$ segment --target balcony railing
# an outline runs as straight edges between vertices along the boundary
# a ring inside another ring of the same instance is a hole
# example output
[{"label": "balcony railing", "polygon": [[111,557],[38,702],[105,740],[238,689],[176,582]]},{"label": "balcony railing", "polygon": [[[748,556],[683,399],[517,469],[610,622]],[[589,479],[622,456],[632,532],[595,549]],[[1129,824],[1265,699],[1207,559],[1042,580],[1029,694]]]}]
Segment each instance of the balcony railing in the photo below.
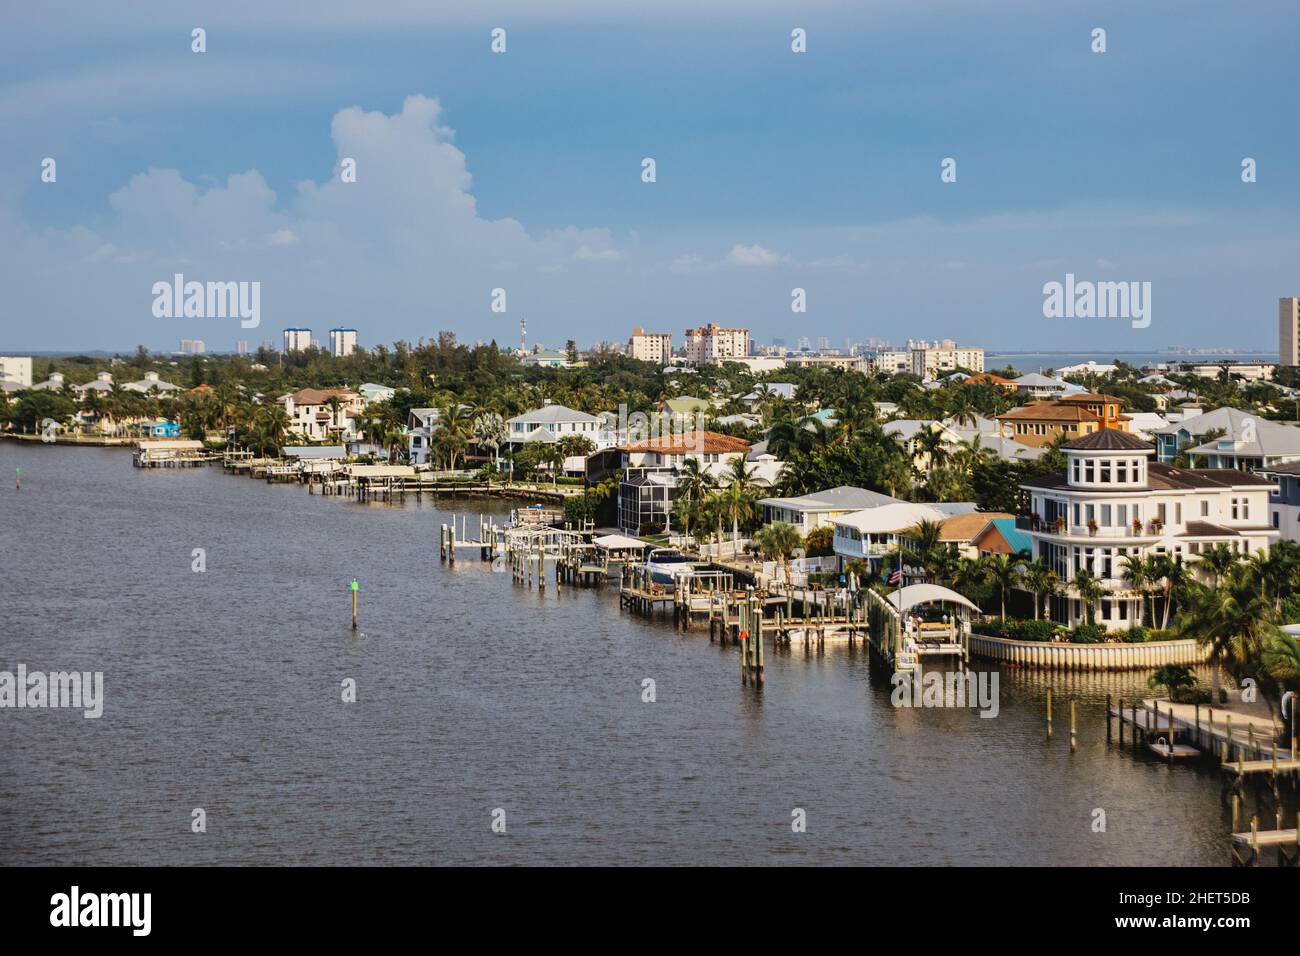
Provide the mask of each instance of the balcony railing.
[{"label": "balcony railing", "polygon": [[1153,537],[1160,535],[1164,528],[1164,523],[1154,520],[1136,524],[1120,525],[1098,525],[1094,526],[1048,521],[1037,516],[1016,516],[1016,529],[1044,534],[1055,534],[1080,538],[1085,537],[1118,538]]}]

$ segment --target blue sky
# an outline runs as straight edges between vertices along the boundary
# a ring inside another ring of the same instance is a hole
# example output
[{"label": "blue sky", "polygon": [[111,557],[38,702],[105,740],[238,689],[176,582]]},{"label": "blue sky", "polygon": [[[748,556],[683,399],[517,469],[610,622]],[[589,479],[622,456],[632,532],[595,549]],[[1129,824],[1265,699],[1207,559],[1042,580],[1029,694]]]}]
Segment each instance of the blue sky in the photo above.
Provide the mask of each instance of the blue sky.
[{"label": "blue sky", "polygon": [[[1262,2],[1241,13],[1217,3],[947,3],[785,3],[665,0],[646,6],[560,0],[553,4],[236,3],[122,3],[103,11],[57,1],[8,11],[0,51],[1,182],[0,350],[174,348],[180,338],[203,338],[213,350],[274,337],[287,325],[356,325],[365,344],[432,336],[445,327],[464,338],[516,342],[519,317],[544,344],[624,339],[633,324],[674,332],[707,321],[750,326],[757,339],[950,337],[995,348],[1156,349],[1173,344],[1275,347],[1276,298],[1300,292],[1298,83],[1287,40],[1300,34],[1296,5]],[[1082,278],[1152,282],[1152,326],[1141,331],[1118,319],[1045,320],[1041,286],[1070,272]],[[244,331],[229,319],[155,319],[150,286],[179,270],[189,279],[262,282],[262,327]],[[358,158],[358,183],[337,182],[339,158]],[[791,288],[807,289],[808,314],[790,313]],[[489,30],[506,28],[508,53],[490,53]],[[206,28],[208,53],[189,52],[192,27]],[[808,30],[808,53],[789,51],[794,26]],[[58,182],[39,181],[43,157],[58,160]],[[508,290],[508,312],[489,311],[493,287]],[[957,159],[957,183],[940,183],[942,158]],[[640,182],[642,157],[656,158],[658,182]],[[1240,161],[1257,160],[1259,182],[1241,183]],[[1092,28],[1107,29],[1107,53],[1090,52]]]}]

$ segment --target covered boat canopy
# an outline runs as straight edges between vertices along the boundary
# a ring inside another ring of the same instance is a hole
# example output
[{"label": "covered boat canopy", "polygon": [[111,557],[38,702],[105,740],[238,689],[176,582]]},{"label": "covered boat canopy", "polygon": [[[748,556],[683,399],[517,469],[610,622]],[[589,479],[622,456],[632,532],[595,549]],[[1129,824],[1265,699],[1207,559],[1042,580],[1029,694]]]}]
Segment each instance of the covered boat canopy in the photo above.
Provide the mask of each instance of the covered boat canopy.
[{"label": "covered boat canopy", "polygon": [[638,539],[616,534],[594,537],[591,542],[598,548],[606,550],[642,550],[647,547],[647,543]]},{"label": "covered boat canopy", "polygon": [[980,609],[968,599],[959,593],[948,588],[933,584],[914,584],[902,588],[888,595],[887,599],[902,613],[915,605],[944,602],[957,604],[978,613]]}]

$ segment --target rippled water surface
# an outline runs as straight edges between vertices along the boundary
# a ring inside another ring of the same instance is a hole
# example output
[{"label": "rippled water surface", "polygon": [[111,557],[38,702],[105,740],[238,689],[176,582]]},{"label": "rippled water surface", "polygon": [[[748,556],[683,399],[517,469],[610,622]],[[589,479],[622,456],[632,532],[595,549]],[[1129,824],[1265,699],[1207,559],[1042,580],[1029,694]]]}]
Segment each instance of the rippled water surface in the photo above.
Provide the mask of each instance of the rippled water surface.
[{"label": "rippled water surface", "polygon": [[[1080,696],[1080,747],[1069,754],[1067,719],[1058,711],[1056,739],[1044,740],[1044,677],[1003,674],[1000,716],[982,720],[974,710],[895,710],[885,681],[861,650],[768,650],[766,687],[741,687],[735,649],[621,612],[613,589],[527,590],[467,554],[452,569],[438,563],[437,529],[451,507],[504,512],[501,505],[430,500],[368,505],[202,469],[137,471],[127,451],[0,443],[4,475],[23,467],[22,491],[0,488],[5,619],[1,669],[103,671],[106,703],[98,721],[67,710],[0,710],[0,863],[192,864],[739,863],[1198,865],[1227,863],[1227,825],[1212,772],[1106,750],[1104,695],[1133,696],[1141,676],[1051,678],[1058,699]],[[361,634],[353,636],[345,581],[361,580]],[[191,810],[207,812],[207,833],[191,833]],[[341,702],[341,681],[356,680],[358,702]],[[656,681],[657,702],[641,702],[641,680]],[[493,808],[505,810],[506,834],[490,830]],[[206,573],[190,570],[195,547],[206,550]],[[1106,811],[1107,832],[1092,832],[1093,808]],[[806,811],[807,832],[790,829],[794,809]]]}]

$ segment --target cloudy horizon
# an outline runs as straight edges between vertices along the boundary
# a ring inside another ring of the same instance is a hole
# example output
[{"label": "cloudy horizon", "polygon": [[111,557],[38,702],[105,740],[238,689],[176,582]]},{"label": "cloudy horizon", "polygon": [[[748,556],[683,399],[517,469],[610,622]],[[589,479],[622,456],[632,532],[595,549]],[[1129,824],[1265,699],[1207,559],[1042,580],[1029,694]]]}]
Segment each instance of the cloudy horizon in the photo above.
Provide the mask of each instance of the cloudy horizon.
[{"label": "cloudy horizon", "polygon": [[[154,12],[148,24],[56,3],[9,13],[0,112],[11,139],[0,160],[0,234],[5,241],[0,351],[175,349],[180,338],[202,338],[214,352],[278,337],[285,326],[356,326],[364,346],[433,337],[445,328],[463,339],[515,344],[523,317],[532,342],[624,341],[633,325],[674,333],[707,322],[750,327],[755,340],[945,338],[996,349],[1156,351],[1172,345],[1272,348],[1279,296],[1300,294],[1294,76],[1284,56],[1260,56],[1300,14],[1278,3],[1258,17],[1216,15],[1209,3],[1100,4],[1055,11],[1016,1],[976,14],[932,4],[816,4],[806,11],[724,1],[660,4],[652,16],[571,0],[538,15],[517,4],[483,5],[467,13],[410,3],[313,5],[310,25],[242,1],[219,10],[182,2]],[[1152,283],[1152,324],[1143,330],[1116,319],[1044,319],[1043,285],[1066,277]],[[212,318],[155,318],[151,288],[179,272],[196,281],[260,281],[261,327]],[[791,313],[791,289],[806,289],[807,314]],[[792,53],[790,30],[807,30],[807,53]],[[506,53],[490,51],[492,28],[506,29]],[[206,53],[191,53],[192,28],[206,30]],[[1095,27],[1106,29],[1106,53],[1089,49]],[[956,159],[956,182],[941,182],[941,161]],[[491,311],[494,288],[507,290],[507,311]],[[1242,182],[1242,159],[1254,159],[1258,181]],[[340,177],[343,159],[356,160],[356,182]],[[655,182],[642,182],[643,158],[655,159]],[[45,158],[56,160],[56,181],[41,181]]]}]

